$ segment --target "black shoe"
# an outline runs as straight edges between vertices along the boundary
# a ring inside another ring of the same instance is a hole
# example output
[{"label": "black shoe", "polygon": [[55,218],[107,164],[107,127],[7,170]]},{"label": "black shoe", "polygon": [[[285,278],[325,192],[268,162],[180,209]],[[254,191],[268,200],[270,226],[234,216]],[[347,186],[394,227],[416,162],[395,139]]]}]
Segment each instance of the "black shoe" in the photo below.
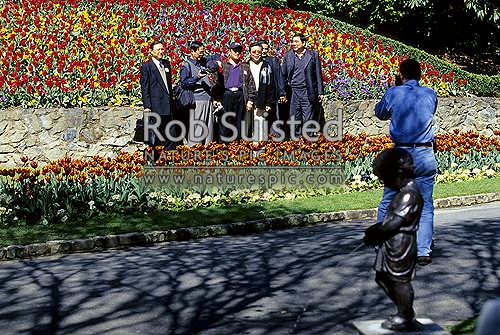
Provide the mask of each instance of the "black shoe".
[{"label": "black shoe", "polygon": [[417,264],[423,266],[430,264],[432,261],[432,260],[431,256],[418,256],[417,259]]}]

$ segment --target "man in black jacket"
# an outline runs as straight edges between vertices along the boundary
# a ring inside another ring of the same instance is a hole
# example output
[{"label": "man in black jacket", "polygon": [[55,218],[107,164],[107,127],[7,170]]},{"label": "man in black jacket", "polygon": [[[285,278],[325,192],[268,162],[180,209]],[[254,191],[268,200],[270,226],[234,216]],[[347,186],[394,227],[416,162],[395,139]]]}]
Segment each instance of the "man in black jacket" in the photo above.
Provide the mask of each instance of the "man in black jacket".
[{"label": "man in black jacket", "polygon": [[247,134],[252,134],[252,140],[257,141],[267,140],[271,125],[276,119],[276,92],[274,74],[270,64],[263,60],[262,53],[262,47],[260,43],[252,43],[250,46],[250,59],[248,64],[256,87],[256,94],[254,102],[254,108],[250,112],[246,113],[245,121],[247,122]]},{"label": "man in black jacket", "polygon": [[[145,132],[147,129],[147,134],[145,134],[145,142],[151,146],[164,145],[166,150],[175,149],[175,142],[171,140],[176,137],[174,127],[167,127],[168,123],[173,120],[173,111],[172,88],[171,69],[169,61],[163,58],[165,51],[163,44],[158,41],[150,43],[150,50],[152,58],[141,66],[140,71],[140,78],[141,92],[145,115]],[[159,157],[156,155],[155,160]]]},{"label": "man in black jacket", "polygon": [[315,120],[319,119],[318,115],[315,115],[315,111],[323,98],[323,84],[320,59],[317,51],[311,50],[305,48],[306,37],[301,34],[293,36],[292,43],[292,50],[286,52],[283,59],[282,70],[283,78],[290,97],[290,109],[289,116],[290,120],[295,120],[293,128],[290,122],[291,130],[290,130],[292,138],[297,138],[302,135],[302,125],[309,120]]},{"label": "man in black jacket", "polygon": [[[268,41],[262,40],[259,42],[262,47],[262,56],[264,61],[268,63],[271,67],[273,75],[274,81],[275,92],[274,99],[277,103],[275,104],[275,108],[272,112],[276,114],[270,117],[284,122],[288,121],[288,107],[285,103],[287,102],[285,86],[281,70],[281,65],[279,60],[276,56],[272,56],[269,54],[270,48]],[[285,130],[286,132],[286,127],[283,125],[278,128]],[[271,130],[274,135],[278,135],[272,128]]]}]

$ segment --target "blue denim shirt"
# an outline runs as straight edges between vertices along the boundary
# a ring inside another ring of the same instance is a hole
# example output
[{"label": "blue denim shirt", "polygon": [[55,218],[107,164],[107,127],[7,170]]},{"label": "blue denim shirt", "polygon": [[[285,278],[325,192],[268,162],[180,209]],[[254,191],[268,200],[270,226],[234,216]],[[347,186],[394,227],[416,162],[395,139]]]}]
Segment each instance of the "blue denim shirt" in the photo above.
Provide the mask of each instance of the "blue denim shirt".
[{"label": "blue denim shirt", "polygon": [[198,71],[201,67],[201,64],[197,61],[190,57],[189,56],[187,60],[182,66],[180,72],[180,81],[183,89],[194,89],[198,83],[199,82],[198,73],[191,73],[191,68],[188,63],[189,62],[194,65],[194,69],[195,67]]},{"label": "blue denim shirt", "polygon": [[418,81],[414,80],[409,80],[402,85],[389,88],[384,95],[381,100],[375,107],[375,115],[382,120],[391,120],[390,125],[390,137],[394,142],[407,143],[424,143],[431,142],[434,138],[434,132],[432,126],[432,120],[437,107],[437,95],[434,90],[419,85]]}]

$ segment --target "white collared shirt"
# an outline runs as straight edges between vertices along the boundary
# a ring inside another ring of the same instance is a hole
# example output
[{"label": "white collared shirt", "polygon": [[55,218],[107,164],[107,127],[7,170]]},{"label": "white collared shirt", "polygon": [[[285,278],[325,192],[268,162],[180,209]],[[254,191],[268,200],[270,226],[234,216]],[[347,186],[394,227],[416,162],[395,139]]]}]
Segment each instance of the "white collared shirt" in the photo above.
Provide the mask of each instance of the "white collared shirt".
[{"label": "white collared shirt", "polygon": [[255,83],[256,89],[258,92],[259,88],[259,82],[260,84],[259,76],[261,68],[263,64],[262,60],[261,62],[257,64],[252,61],[249,62],[251,72]]},{"label": "white collared shirt", "polygon": [[153,56],[152,59],[154,63],[158,69],[160,72],[161,70],[162,64],[159,62],[161,61],[155,58]]},{"label": "white collared shirt", "polygon": [[168,86],[166,76],[166,72],[170,71],[168,70],[169,69],[162,64],[161,64],[160,60],[159,60],[154,57],[152,57],[152,59],[157,68],[160,73],[168,92]]}]

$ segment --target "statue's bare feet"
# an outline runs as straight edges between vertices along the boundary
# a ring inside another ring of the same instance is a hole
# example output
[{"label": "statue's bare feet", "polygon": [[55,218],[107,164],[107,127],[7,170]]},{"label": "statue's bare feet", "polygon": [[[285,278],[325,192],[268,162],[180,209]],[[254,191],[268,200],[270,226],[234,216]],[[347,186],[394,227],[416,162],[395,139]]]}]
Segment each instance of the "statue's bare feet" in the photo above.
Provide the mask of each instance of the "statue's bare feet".
[{"label": "statue's bare feet", "polygon": [[418,322],[413,318],[404,318],[398,315],[395,315],[386,320],[381,324],[382,328],[397,331],[409,331],[416,330],[418,327]]}]

